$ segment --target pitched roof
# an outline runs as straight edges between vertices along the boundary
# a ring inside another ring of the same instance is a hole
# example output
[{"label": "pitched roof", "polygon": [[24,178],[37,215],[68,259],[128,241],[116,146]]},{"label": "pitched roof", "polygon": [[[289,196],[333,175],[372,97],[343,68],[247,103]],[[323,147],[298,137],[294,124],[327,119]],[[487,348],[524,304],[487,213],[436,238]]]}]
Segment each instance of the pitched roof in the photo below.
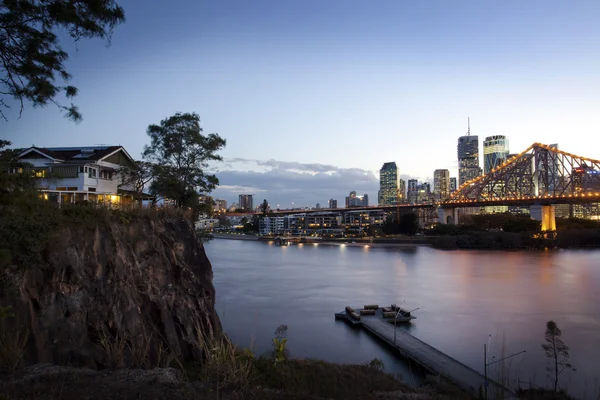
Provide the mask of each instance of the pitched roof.
[{"label": "pitched roof", "polygon": [[98,161],[120,150],[121,150],[133,161],[131,157],[122,146],[90,146],[88,147],[54,147],[48,148],[32,147],[23,151],[20,156],[23,156],[31,151],[35,151],[55,160],[69,161],[73,162],[80,161]]}]

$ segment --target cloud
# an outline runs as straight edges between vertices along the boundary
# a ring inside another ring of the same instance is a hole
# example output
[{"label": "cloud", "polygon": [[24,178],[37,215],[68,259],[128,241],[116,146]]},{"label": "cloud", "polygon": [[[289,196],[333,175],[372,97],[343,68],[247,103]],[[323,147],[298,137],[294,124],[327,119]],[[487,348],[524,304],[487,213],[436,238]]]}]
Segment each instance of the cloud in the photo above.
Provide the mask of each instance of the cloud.
[{"label": "cloud", "polygon": [[[216,173],[220,183],[219,187],[212,193],[214,197],[226,199],[229,204],[236,202],[240,194],[254,194],[256,205],[266,198],[273,207],[287,208],[293,206],[314,206],[319,202],[324,208],[331,198],[336,199],[339,206],[343,206],[350,191],[356,191],[358,195],[368,194],[370,204],[376,204],[379,185],[378,177],[374,172],[358,168],[343,168],[331,165],[315,163],[304,163],[273,160],[261,160],[238,158],[232,158],[219,165],[219,169]],[[402,179],[411,179],[404,175]]]}]

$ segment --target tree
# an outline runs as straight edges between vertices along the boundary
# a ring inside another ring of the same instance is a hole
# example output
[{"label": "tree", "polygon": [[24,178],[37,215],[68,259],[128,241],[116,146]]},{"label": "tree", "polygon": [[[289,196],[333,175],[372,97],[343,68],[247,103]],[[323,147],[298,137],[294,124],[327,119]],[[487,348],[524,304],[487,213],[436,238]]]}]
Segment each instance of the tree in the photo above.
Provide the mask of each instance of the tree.
[{"label": "tree", "polygon": [[159,125],[151,125],[146,129],[152,143],[144,147],[143,157],[145,161],[154,164],[154,178],[151,185],[151,192],[160,196],[174,200],[178,207],[198,207],[199,193],[210,193],[219,183],[216,175],[205,173],[210,161],[221,161],[222,157],[216,153],[226,145],[226,141],[216,134],[203,135],[199,116],[195,113],[178,113],[161,121]]},{"label": "tree", "polygon": [[[75,105],[63,106],[57,98],[62,95],[70,99],[77,95],[77,88],[67,84],[71,76],[66,70],[64,64],[70,55],[60,46],[57,33],[65,30],[76,43],[83,38],[98,38],[110,41],[114,27],[125,21],[124,10],[112,0],[3,0],[0,4],[0,60],[2,65],[0,75],[0,94],[14,98],[20,105],[19,118],[22,114],[24,102],[29,101],[36,107],[53,103],[66,112],[66,116],[75,121],[81,120],[81,115]],[[9,108],[11,107],[0,97],[0,107]],[[7,119],[1,108],[0,117]],[[57,76],[62,80],[62,84],[57,82]]]},{"label": "tree", "polygon": [[141,203],[144,190],[154,177],[155,165],[149,162],[143,161],[136,161],[135,165],[121,168],[119,172],[122,178],[122,184],[119,186],[124,186],[132,188],[135,193],[134,198]]},{"label": "tree", "polygon": [[[0,208],[4,205],[13,204],[19,204],[23,205],[33,198],[37,198],[37,191],[35,191],[35,185],[36,179],[34,173],[23,173],[34,167],[30,164],[22,161],[18,159],[19,152],[14,149],[5,148],[12,144],[8,141],[0,140]],[[18,171],[22,173],[11,173]]]},{"label": "tree", "polygon": [[418,221],[418,217],[415,212],[411,212],[400,217],[400,221],[398,225],[398,232],[402,234],[414,236],[417,232],[419,227]]},{"label": "tree", "polygon": [[575,370],[575,369],[569,362],[570,357],[569,352],[569,348],[561,339],[562,332],[554,321],[551,320],[546,323],[545,340],[546,343],[541,344],[548,361],[547,369],[549,377],[554,377],[554,391],[557,392],[559,376],[564,370],[568,369]]},{"label": "tree", "polygon": [[264,199],[260,206],[260,210],[264,217],[265,216],[266,216],[269,210],[269,206],[267,201],[268,200]]},{"label": "tree", "polygon": [[214,201],[211,196],[206,196],[199,198],[198,212],[199,214],[203,214],[208,218],[212,218],[214,215],[214,207],[216,203]]}]

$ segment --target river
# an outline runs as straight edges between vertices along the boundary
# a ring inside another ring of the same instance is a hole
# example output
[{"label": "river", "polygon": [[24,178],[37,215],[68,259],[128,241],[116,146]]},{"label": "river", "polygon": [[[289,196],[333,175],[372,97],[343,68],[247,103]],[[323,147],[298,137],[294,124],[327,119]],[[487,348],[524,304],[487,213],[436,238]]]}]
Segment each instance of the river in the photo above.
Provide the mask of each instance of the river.
[{"label": "river", "polygon": [[[562,373],[560,383],[572,394],[580,398],[596,398],[600,392],[600,251],[576,251],[568,250],[537,252],[442,251],[424,247],[401,249],[316,245],[275,246],[271,243],[215,239],[206,244],[206,250],[213,266],[217,311],[227,334],[240,346],[252,346],[259,354],[268,351],[274,330],[282,323],[288,326],[288,348],[293,358],[313,358],[340,363],[365,363],[374,358],[382,359],[388,372],[400,374],[407,384],[418,384],[421,379],[407,362],[393,354],[371,336],[334,319],[334,314],[349,305],[404,303],[404,308],[415,309],[417,318],[407,329],[413,335],[482,373],[484,364],[483,345],[489,342],[492,355],[501,358],[503,343],[505,356],[527,350],[506,362],[504,368],[513,388],[521,380],[544,386],[550,384],[545,371],[546,361],[542,348],[546,320],[555,320],[562,332],[565,343],[570,346],[571,361],[578,371]],[[500,363],[491,368],[490,374],[498,376]]]}]

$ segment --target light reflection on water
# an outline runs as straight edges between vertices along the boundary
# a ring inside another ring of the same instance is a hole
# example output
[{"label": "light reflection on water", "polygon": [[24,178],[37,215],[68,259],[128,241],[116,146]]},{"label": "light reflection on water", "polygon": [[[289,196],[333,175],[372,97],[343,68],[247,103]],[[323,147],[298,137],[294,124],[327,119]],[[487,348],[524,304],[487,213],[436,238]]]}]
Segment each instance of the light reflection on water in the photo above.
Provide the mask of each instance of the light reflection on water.
[{"label": "light reflection on water", "polygon": [[[205,246],[213,267],[218,311],[226,331],[234,341],[246,347],[253,342],[259,353],[267,351],[274,331],[279,324],[287,324],[291,356],[322,359],[342,363],[365,363],[376,357],[384,360],[387,370],[403,374],[406,383],[412,383],[409,366],[364,332],[354,330],[333,318],[334,312],[342,311],[346,305],[357,306],[370,303],[389,304],[405,300],[408,308],[420,308],[413,324],[409,327],[410,333],[475,369],[483,371],[483,344],[490,333],[492,352],[499,357],[503,335],[506,355],[526,349],[527,353],[512,360],[509,374],[542,385],[546,383],[545,360],[541,349],[546,321],[553,318],[562,330],[564,340],[571,348],[572,362],[579,372],[562,378],[572,392],[586,398],[600,372],[600,251],[513,252],[456,251],[444,252],[422,247],[415,250],[326,245],[280,246],[265,243],[214,239]],[[587,379],[587,393],[582,393]]]}]

